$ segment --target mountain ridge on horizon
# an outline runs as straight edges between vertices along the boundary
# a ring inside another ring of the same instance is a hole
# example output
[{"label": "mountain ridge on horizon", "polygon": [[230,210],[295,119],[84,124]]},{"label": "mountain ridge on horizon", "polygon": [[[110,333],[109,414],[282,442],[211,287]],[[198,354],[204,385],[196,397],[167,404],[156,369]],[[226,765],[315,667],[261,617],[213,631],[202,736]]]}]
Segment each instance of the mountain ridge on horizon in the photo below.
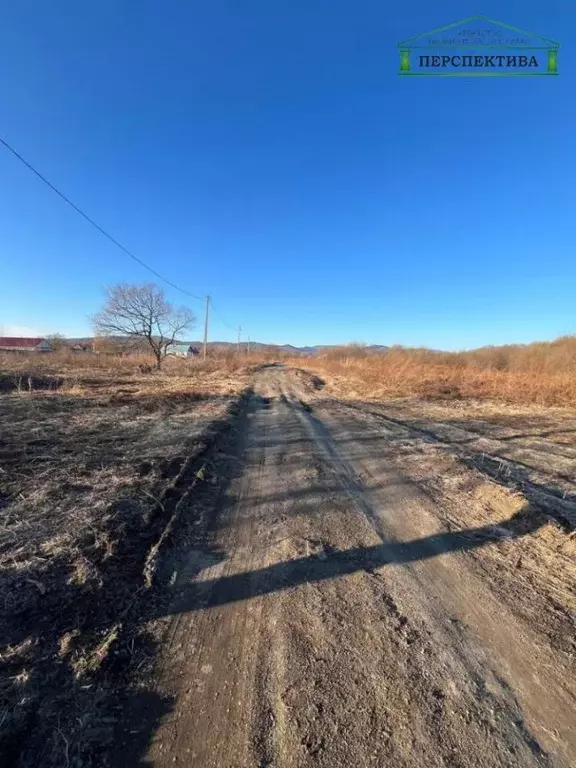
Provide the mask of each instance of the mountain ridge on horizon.
[{"label": "mountain ridge on horizon", "polygon": [[[304,356],[309,355],[314,356],[324,350],[332,349],[343,346],[347,344],[320,345],[306,345],[300,346],[289,344],[279,344],[250,341],[250,349],[275,348],[282,351]],[[216,340],[208,342],[208,348],[232,348],[237,346],[237,342],[223,341]],[[92,336],[88,337],[67,337],[66,341],[73,344],[90,343],[95,337]],[[367,350],[375,352],[389,349],[388,345],[373,344],[361,345]],[[177,341],[178,344],[190,345],[201,348],[204,343],[200,340],[185,340]],[[246,349],[248,345],[248,341],[241,341],[240,345],[242,349]],[[125,338],[120,336],[112,336],[111,339],[117,340]]]}]

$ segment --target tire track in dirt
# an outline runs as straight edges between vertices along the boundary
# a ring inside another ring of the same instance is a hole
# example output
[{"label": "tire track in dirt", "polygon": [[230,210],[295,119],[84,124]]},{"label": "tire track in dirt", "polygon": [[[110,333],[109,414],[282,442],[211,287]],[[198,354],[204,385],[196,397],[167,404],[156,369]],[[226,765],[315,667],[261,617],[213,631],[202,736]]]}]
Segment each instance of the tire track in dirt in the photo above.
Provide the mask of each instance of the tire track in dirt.
[{"label": "tire track in dirt", "polygon": [[[570,456],[559,457],[554,453],[554,461],[564,467],[565,471],[552,470],[542,466],[542,456],[550,452],[551,445],[547,450],[523,449],[522,454],[507,455],[508,444],[505,439],[488,438],[471,430],[456,429],[452,426],[438,425],[434,427],[424,427],[410,420],[396,418],[380,411],[350,403],[337,405],[352,410],[360,419],[377,420],[389,426],[404,431],[406,437],[417,436],[447,447],[450,451],[475,469],[485,473],[497,482],[531,496],[535,502],[554,515],[564,524],[573,528],[576,524],[576,492],[561,490],[562,483],[571,489],[575,488],[576,477],[567,471],[574,468],[574,458]],[[456,432],[461,437],[454,437]]]},{"label": "tire track in dirt", "polygon": [[[546,691],[539,679],[532,685],[534,654],[539,644],[536,637],[525,638],[526,631],[494,598],[471,579],[465,567],[447,567],[447,560],[439,546],[435,558],[431,561],[423,551],[424,563],[416,562],[405,567],[416,580],[415,589],[404,590],[408,582],[405,571],[394,589],[397,594],[404,592],[404,604],[412,604],[414,614],[421,617],[427,616],[427,624],[438,641],[444,636],[444,645],[452,650],[454,657],[446,666],[448,672],[455,669],[459,660],[480,693],[491,705],[493,710],[506,715],[521,733],[525,744],[544,760],[544,754],[525,724],[520,703],[512,688],[494,667],[494,660],[485,655],[483,645],[500,650],[500,657],[496,660],[515,678],[522,680],[531,697],[532,713],[538,721],[541,708],[547,710],[547,728],[543,725],[541,732],[552,734],[551,745],[558,748],[558,739],[554,734],[559,724],[574,748],[574,719],[570,714],[575,694],[564,688],[561,668],[553,681],[554,695],[546,702]],[[323,421],[310,414],[310,407],[300,407],[305,394],[299,386],[291,399],[284,384],[283,394],[299,412],[321,451],[332,464],[342,483],[357,497],[357,481],[348,479],[360,476],[372,480],[364,488],[363,504],[356,505],[367,517],[383,539],[425,534],[431,537],[428,545],[434,547],[434,535],[439,533],[438,522],[427,497],[413,484],[391,472],[382,472],[383,456],[377,440],[366,439],[367,435],[375,437],[374,424],[370,425],[369,420],[355,421],[346,416],[346,410],[334,406],[322,409]],[[391,512],[372,513],[368,500],[372,495],[374,509],[385,510],[389,505],[391,493],[397,497],[393,510],[403,507],[405,511],[416,510],[398,525]],[[508,636],[515,636],[522,652],[511,652]],[[488,603],[490,610],[469,609],[472,600],[477,604]],[[538,661],[543,667],[551,669],[545,654],[538,654]],[[370,486],[382,481],[386,491],[371,492]],[[339,455],[338,443],[346,445],[347,459]],[[374,575],[390,582],[384,572],[371,570]],[[425,596],[426,604],[415,600],[416,594]],[[454,615],[466,617],[466,622],[452,620]],[[475,648],[473,642],[479,636],[482,646]],[[450,566],[459,561],[452,555]],[[502,624],[509,634],[502,635]],[[390,598],[389,604],[395,606],[394,599]],[[398,427],[408,428],[398,421]]]},{"label": "tire track in dirt", "polygon": [[572,766],[576,757],[573,716],[574,686],[562,678],[542,642],[503,607],[468,566],[467,549],[491,544],[487,531],[443,532],[430,499],[385,459],[391,447],[386,433],[334,403],[312,413],[301,384],[288,370],[269,367],[256,375],[256,394],[234,460],[239,465],[215,508],[210,536],[195,543],[178,569],[171,635],[158,668],[164,685],[177,697],[174,715],[159,728],[145,764],[164,767],[178,763],[195,768],[287,768],[365,766],[492,768],[503,766]]},{"label": "tire track in dirt", "polygon": [[[177,601],[174,609],[177,614],[176,627],[166,651],[162,667],[168,679],[176,672],[183,681],[172,681],[173,688],[179,690],[181,706],[167,735],[161,733],[151,751],[151,759],[160,765],[173,763],[174,759],[205,766],[222,766],[230,764],[229,744],[235,743],[235,759],[244,760],[243,753],[249,752],[251,723],[249,717],[254,690],[253,681],[258,653],[262,616],[262,600],[254,600],[246,610],[236,605],[221,605],[217,609],[201,608],[210,603],[211,585],[238,573],[256,571],[262,563],[259,549],[253,545],[258,539],[257,520],[246,500],[250,495],[264,492],[263,480],[265,455],[261,447],[248,444],[244,450],[250,454],[251,472],[240,476],[237,497],[227,503],[227,514],[215,547],[213,542],[207,555],[203,550],[192,550],[177,577],[176,586],[185,600],[189,570],[196,576],[191,585],[197,610],[192,613],[180,612]],[[178,727],[181,714],[195,731],[203,733],[203,738],[190,742],[190,731]],[[260,412],[256,404],[248,411],[249,418],[259,420]]]}]

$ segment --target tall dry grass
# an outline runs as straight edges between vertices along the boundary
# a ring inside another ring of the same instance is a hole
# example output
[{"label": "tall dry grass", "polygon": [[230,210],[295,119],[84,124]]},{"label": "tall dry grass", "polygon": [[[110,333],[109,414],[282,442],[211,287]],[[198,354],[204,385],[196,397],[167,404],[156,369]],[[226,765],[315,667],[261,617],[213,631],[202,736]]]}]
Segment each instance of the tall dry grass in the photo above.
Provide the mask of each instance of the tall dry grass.
[{"label": "tall dry grass", "polygon": [[16,391],[27,397],[43,392],[80,398],[107,395],[113,398],[135,398],[147,401],[152,408],[154,398],[158,398],[159,408],[169,398],[202,398],[235,396],[249,386],[252,368],[271,359],[264,354],[226,353],[211,354],[207,360],[170,357],[165,360],[161,371],[155,370],[153,357],[143,354],[120,355],[114,354],[79,354],[64,350],[53,354],[0,354],[0,394]]},{"label": "tall dry grass", "polygon": [[[142,366],[156,367],[153,356],[144,353],[124,354],[105,354],[75,353],[69,350],[62,350],[54,353],[8,353],[0,354],[0,372],[11,373],[27,372],[41,374],[58,374],[75,373],[128,374],[140,372]],[[160,376],[194,376],[200,373],[221,371],[232,372],[270,360],[274,355],[260,351],[248,354],[243,350],[239,355],[235,350],[210,352],[208,359],[169,356],[164,360],[161,372],[151,372]]]},{"label": "tall dry grass", "polygon": [[328,350],[317,358],[307,359],[307,366],[332,377],[342,393],[353,396],[375,398],[413,396],[453,398],[467,397],[496,399],[512,403],[529,403],[560,406],[576,406],[576,336],[566,336],[551,342],[483,348],[467,352],[448,353],[424,349],[393,347],[383,353],[375,354],[358,344]]}]

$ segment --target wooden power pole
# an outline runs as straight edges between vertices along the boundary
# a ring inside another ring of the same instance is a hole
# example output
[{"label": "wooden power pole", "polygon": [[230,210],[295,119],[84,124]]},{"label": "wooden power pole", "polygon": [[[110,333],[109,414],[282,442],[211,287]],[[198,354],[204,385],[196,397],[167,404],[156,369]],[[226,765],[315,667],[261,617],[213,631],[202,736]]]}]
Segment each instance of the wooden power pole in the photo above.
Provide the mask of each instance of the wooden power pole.
[{"label": "wooden power pole", "polygon": [[206,296],[205,315],[204,331],[203,352],[203,359],[206,360],[207,356],[208,329],[209,321],[209,312],[210,296],[208,295]]},{"label": "wooden power pole", "polygon": [[239,326],[238,331],[237,351],[238,355],[240,354],[240,344],[242,328],[243,327]]}]

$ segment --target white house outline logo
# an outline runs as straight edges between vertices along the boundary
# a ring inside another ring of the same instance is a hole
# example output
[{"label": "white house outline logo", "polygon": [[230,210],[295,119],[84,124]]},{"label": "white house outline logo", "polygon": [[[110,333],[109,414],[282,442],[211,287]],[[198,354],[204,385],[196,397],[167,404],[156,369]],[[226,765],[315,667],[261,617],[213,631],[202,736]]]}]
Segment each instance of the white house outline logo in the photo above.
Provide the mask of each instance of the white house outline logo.
[{"label": "white house outline logo", "polygon": [[[453,23],[406,39],[398,44],[400,56],[400,67],[399,74],[407,76],[541,76],[558,74],[558,51],[561,46],[558,42],[526,30],[491,19],[483,15],[475,15]],[[483,29],[475,29],[472,25],[477,22],[485,22],[488,26]]]}]

